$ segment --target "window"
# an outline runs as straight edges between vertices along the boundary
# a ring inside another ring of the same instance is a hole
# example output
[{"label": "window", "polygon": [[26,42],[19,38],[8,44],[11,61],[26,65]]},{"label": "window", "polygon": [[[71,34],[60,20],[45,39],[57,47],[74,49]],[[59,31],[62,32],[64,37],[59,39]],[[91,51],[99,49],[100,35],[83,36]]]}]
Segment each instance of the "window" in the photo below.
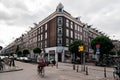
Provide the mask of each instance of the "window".
[{"label": "window", "polygon": [[62,45],[62,38],[58,38],[58,45]]},{"label": "window", "polygon": [[45,39],[47,39],[47,31],[45,34]]},{"label": "window", "polygon": [[75,39],[77,39],[77,33],[75,33]]},{"label": "window", "polygon": [[62,28],[59,27],[58,30],[58,34],[62,34]]},{"label": "window", "polygon": [[66,36],[69,37],[69,29],[66,29]]},{"label": "window", "polygon": [[62,8],[59,8],[59,12],[62,12]]},{"label": "window", "polygon": [[45,40],[45,47],[47,47],[47,40]]},{"label": "window", "polygon": [[38,41],[40,41],[40,34],[38,37]]},{"label": "window", "polygon": [[69,40],[70,39],[66,38],[66,46],[69,46]]},{"label": "window", "polygon": [[79,27],[79,31],[82,32],[82,27]]},{"label": "window", "polygon": [[58,26],[62,26],[63,20],[62,22],[62,17],[58,17]]},{"label": "window", "polygon": [[71,31],[71,38],[73,38],[73,31]]},{"label": "window", "polygon": [[77,30],[77,25],[75,23],[75,30]]},{"label": "window", "polygon": [[78,26],[78,31],[80,31],[80,26]]},{"label": "window", "polygon": [[47,30],[47,24],[45,24],[45,30]]},{"label": "window", "polygon": [[41,49],[43,47],[43,43],[41,41],[41,47],[40,45]]},{"label": "window", "polygon": [[73,29],[73,22],[71,22],[71,29]]},{"label": "window", "polygon": [[43,27],[41,27],[41,34],[43,31]]},{"label": "window", "polygon": [[43,35],[41,33],[41,40],[43,40]]},{"label": "window", "polygon": [[66,27],[69,27],[69,21],[70,20],[66,19]]},{"label": "window", "polygon": [[38,32],[40,35],[40,28],[38,28]]},{"label": "window", "polygon": [[72,43],[74,41],[72,40],[69,42]]},{"label": "window", "polygon": [[86,32],[84,30],[84,39],[86,36]]},{"label": "window", "polygon": [[82,40],[82,35],[80,35],[80,40]]}]

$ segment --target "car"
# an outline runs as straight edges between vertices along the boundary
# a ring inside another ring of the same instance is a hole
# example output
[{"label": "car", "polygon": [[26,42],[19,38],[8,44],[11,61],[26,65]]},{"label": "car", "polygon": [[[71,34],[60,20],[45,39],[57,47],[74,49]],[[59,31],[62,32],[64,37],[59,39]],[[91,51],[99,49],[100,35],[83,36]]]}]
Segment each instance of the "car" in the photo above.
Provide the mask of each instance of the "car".
[{"label": "car", "polygon": [[23,57],[23,61],[26,62],[31,62],[32,60],[31,59],[27,57]]}]

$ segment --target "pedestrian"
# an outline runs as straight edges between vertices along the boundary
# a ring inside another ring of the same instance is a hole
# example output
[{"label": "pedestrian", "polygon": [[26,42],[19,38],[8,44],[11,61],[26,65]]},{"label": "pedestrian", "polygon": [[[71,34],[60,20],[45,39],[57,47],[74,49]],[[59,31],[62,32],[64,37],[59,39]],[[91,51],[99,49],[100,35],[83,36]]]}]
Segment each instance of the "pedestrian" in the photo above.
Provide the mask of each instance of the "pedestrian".
[{"label": "pedestrian", "polygon": [[0,70],[3,70],[3,66],[1,56],[0,59]]},{"label": "pedestrian", "polygon": [[11,68],[11,66],[15,67],[15,65],[14,56],[12,55],[10,59],[10,63],[9,65]]}]

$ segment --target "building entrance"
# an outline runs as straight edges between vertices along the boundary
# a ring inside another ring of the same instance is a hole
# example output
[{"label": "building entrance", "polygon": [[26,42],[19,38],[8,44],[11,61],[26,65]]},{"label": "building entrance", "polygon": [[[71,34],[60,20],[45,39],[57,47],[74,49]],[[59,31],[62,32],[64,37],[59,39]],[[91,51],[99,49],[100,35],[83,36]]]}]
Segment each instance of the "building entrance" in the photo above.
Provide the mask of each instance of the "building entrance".
[{"label": "building entrance", "polygon": [[62,54],[60,53],[58,53],[58,62],[61,62],[62,60]]}]

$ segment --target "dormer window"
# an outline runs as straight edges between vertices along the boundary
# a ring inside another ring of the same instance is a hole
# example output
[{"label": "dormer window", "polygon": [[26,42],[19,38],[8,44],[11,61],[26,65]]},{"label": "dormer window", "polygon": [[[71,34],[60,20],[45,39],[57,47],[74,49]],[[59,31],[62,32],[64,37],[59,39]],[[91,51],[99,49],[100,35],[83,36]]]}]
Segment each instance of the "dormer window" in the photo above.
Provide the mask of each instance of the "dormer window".
[{"label": "dormer window", "polygon": [[56,9],[57,12],[63,12],[63,9],[64,7],[60,2]]},{"label": "dormer window", "polygon": [[59,12],[62,12],[62,10],[63,9],[59,8]]}]

